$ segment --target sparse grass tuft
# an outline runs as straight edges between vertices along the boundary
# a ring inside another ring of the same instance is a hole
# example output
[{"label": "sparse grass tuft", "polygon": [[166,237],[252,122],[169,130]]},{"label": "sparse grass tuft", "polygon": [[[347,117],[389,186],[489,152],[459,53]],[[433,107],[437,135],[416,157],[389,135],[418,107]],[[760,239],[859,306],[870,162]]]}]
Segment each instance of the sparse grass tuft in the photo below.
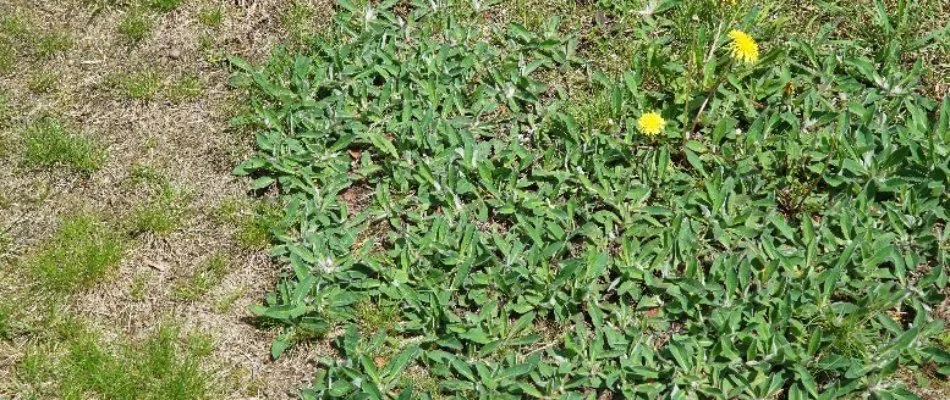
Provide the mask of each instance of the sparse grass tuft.
[{"label": "sparse grass tuft", "polygon": [[7,16],[0,20],[0,74],[8,72],[14,64],[19,54],[29,55],[38,59],[45,59],[70,49],[73,45],[72,36],[68,30],[51,29],[40,31],[30,29],[30,22],[18,16]]},{"label": "sparse grass tuft", "polygon": [[8,95],[4,93],[0,92],[0,129],[6,128],[13,116],[12,109]]},{"label": "sparse grass tuft", "polygon": [[[8,128],[12,119],[12,111],[7,98],[3,93],[0,93],[0,159],[8,157],[13,147],[12,141],[6,128]],[[0,207],[4,203],[0,200]],[[1,194],[0,198],[4,197]]]},{"label": "sparse grass tuft", "polygon": [[381,330],[386,330],[394,326],[399,317],[397,310],[393,307],[384,305],[374,301],[364,301],[357,304],[355,308],[355,312],[359,319],[360,323],[360,330],[365,334],[370,335]]},{"label": "sparse grass tuft", "polygon": [[273,202],[261,201],[254,205],[252,215],[244,215],[239,218],[236,239],[241,246],[248,249],[261,249],[267,246],[271,242],[272,232],[277,225],[281,222],[281,208]]},{"label": "sparse grass tuft", "polygon": [[245,397],[251,398],[255,396],[267,387],[267,381],[259,374],[253,372],[245,367],[242,367],[234,369],[227,378],[227,380],[232,387],[242,387],[241,394]]},{"label": "sparse grass tuft", "polygon": [[154,99],[161,89],[161,81],[158,73],[153,70],[144,70],[125,75],[114,77],[112,83],[124,97],[133,100],[137,100],[148,101]]},{"label": "sparse grass tuft", "polygon": [[91,287],[105,280],[117,266],[122,257],[123,249],[123,240],[119,234],[98,218],[90,215],[79,215],[66,218],[53,237],[43,244],[39,251],[24,262],[31,275],[35,277],[42,287],[53,291],[68,292]]},{"label": "sparse grass tuft", "polygon": [[160,97],[176,103],[194,100],[202,95],[203,91],[200,79],[195,74],[187,74],[183,75],[173,82],[168,84],[163,84],[161,76],[156,70],[147,69],[131,73],[114,75],[107,79],[107,85],[124,97],[133,100],[150,101]]},{"label": "sparse grass tuft", "polygon": [[28,33],[27,23],[20,16],[14,15],[6,15],[0,19],[0,37],[5,37],[14,40],[22,40]]},{"label": "sparse grass tuft", "polygon": [[937,338],[937,342],[943,350],[950,352],[950,328],[941,334]]},{"label": "sparse grass tuft", "polygon": [[434,393],[433,399],[441,399],[441,397],[437,395],[441,380],[436,375],[430,374],[427,370],[420,368],[413,368],[408,370],[399,378],[400,386],[403,387],[411,387],[420,393]]},{"label": "sparse grass tuft", "polygon": [[301,42],[315,33],[313,19],[315,14],[313,9],[305,3],[300,1],[294,1],[280,17],[281,26],[290,34],[292,42]]},{"label": "sparse grass tuft", "polygon": [[161,185],[167,182],[167,179],[163,173],[151,166],[139,163],[135,163],[131,168],[128,178],[130,185]]},{"label": "sparse grass tuft", "polygon": [[[30,38],[27,22],[21,17],[17,15],[7,15],[0,18],[0,64],[7,62],[13,62],[17,55],[17,49],[22,47]],[[1,64],[0,66],[0,72],[4,72]],[[10,57],[4,59],[3,55]]]},{"label": "sparse grass tuft", "polygon": [[53,118],[45,117],[33,123],[27,127],[23,135],[25,149],[23,158],[25,166],[35,168],[49,168],[60,167],[87,174],[94,172],[101,167],[104,157],[104,151],[92,140],[82,135],[71,132],[59,121]]},{"label": "sparse grass tuft", "polygon": [[243,197],[227,197],[219,202],[216,206],[209,211],[209,216],[216,221],[223,224],[228,223],[234,223],[238,222],[242,211],[250,206],[248,200]]},{"label": "sparse grass tuft", "polygon": [[271,199],[261,199],[251,202],[244,198],[227,198],[220,202],[210,213],[210,217],[223,224],[231,224],[236,226],[235,238],[239,245],[247,249],[261,249],[270,243],[272,232],[281,221],[281,206]]},{"label": "sparse grass tuft", "polygon": [[207,62],[213,64],[219,63],[226,58],[227,54],[216,46],[215,35],[208,33],[203,33],[198,38],[198,47],[203,59]]},{"label": "sparse grass tuft", "polygon": [[[48,346],[30,346],[26,351],[23,357],[17,365],[17,378],[31,387],[35,381],[35,386],[40,386],[40,383],[47,381],[54,375],[51,367],[52,357],[48,354],[53,350]],[[39,398],[37,390],[32,388],[30,394],[32,398]]]},{"label": "sparse grass tuft", "polygon": [[123,7],[131,4],[136,0],[80,0],[83,5],[93,7],[97,9],[108,7]]},{"label": "sparse grass tuft", "polygon": [[81,317],[74,313],[70,312],[67,305],[54,303],[49,303],[39,310],[39,317],[27,320],[26,324],[33,338],[40,342],[46,341],[67,342],[83,337],[89,334],[90,332],[85,322]]},{"label": "sparse grass tuft", "polygon": [[236,302],[247,294],[247,288],[241,287],[223,295],[214,302],[212,309],[215,313],[222,314],[229,312],[233,307]]},{"label": "sparse grass tuft", "polygon": [[15,64],[18,56],[17,49],[22,39],[26,32],[25,24],[21,19],[14,15],[8,15],[0,18],[0,76],[10,72]]},{"label": "sparse grass tuft", "polygon": [[165,94],[170,101],[177,103],[195,100],[201,96],[203,91],[199,78],[195,75],[185,75],[165,89]]},{"label": "sparse grass tuft", "polygon": [[9,340],[12,338],[15,331],[14,323],[18,308],[14,303],[14,299],[8,297],[6,298],[0,299],[0,341]]},{"label": "sparse grass tuft", "polygon": [[48,71],[39,71],[32,75],[27,82],[27,86],[30,91],[37,94],[44,94],[53,92],[58,82],[58,76],[54,72]]},{"label": "sparse grass tuft", "polygon": [[119,32],[128,44],[136,44],[148,38],[151,34],[154,27],[154,24],[150,16],[145,11],[138,7],[134,7],[126,13],[119,25]]},{"label": "sparse grass tuft", "polygon": [[182,300],[189,301],[195,301],[201,299],[210,289],[219,284],[227,272],[229,260],[225,255],[219,253],[214,255],[200,264],[190,277],[177,285],[174,290],[175,297]]},{"label": "sparse grass tuft", "polygon": [[149,0],[148,3],[149,7],[154,10],[165,13],[173,11],[179,7],[182,4],[183,0]]},{"label": "sparse grass tuft", "polygon": [[[9,253],[10,248],[13,242],[12,236],[8,232],[0,231],[0,262],[5,262],[7,258],[11,256]],[[5,208],[8,200],[2,196],[0,196],[0,209]]]},{"label": "sparse grass tuft", "polygon": [[199,358],[204,358],[212,355],[216,346],[216,340],[211,334],[199,332],[195,332],[188,335],[185,339],[184,344],[189,354]]},{"label": "sparse grass tuft", "polygon": [[11,44],[4,41],[0,39],[0,76],[4,75],[10,72],[15,64],[17,56],[16,52]]},{"label": "sparse grass tuft", "polygon": [[145,297],[146,291],[148,287],[148,283],[151,278],[152,274],[145,272],[141,273],[137,273],[133,278],[130,290],[130,297],[135,301],[141,301]]},{"label": "sparse grass tuft", "polygon": [[131,221],[133,234],[149,233],[160,236],[165,236],[176,230],[184,219],[188,204],[190,200],[188,195],[166,183],[163,183],[156,198],[137,208],[134,212]]},{"label": "sparse grass tuft", "polygon": [[47,58],[59,53],[69,50],[73,44],[72,38],[68,31],[56,31],[41,36],[38,40],[35,47],[35,53],[38,58]]},{"label": "sparse grass tuft", "polygon": [[85,398],[163,400],[207,399],[212,397],[215,391],[213,374],[202,370],[200,366],[202,360],[207,357],[214,345],[207,335],[194,334],[184,335],[174,326],[164,325],[142,341],[108,343],[98,335],[88,331],[57,346],[46,343],[34,345],[18,366],[18,378],[29,388],[33,390],[32,397],[75,399]]},{"label": "sparse grass tuft", "polygon": [[221,6],[216,6],[203,9],[199,12],[197,18],[199,23],[208,27],[212,28],[216,28],[220,27],[223,21],[224,15],[224,10]]}]

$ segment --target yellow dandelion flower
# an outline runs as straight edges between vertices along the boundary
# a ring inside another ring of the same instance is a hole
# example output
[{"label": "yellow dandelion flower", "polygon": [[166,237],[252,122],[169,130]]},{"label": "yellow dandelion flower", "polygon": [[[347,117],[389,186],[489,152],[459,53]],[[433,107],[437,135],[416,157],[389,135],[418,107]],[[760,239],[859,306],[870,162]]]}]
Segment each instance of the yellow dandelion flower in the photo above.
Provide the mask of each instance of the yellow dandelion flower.
[{"label": "yellow dandelion flower", "polygon": [[732,56],[735,60],[748,64],[753,64],[757,62],[759,58],[759,47],[755,40],[747,34],[738,30],[733,30],[727,35],[733,40],[729,47],[730,47]]},{"label": "yellow dandelion flower", "polygon": [[661,115],[655,112],[650,112],[642,115],[637,122],[639,131],[643,134],[649,136],[654,136],[660,133],[664,128],[666,122]]}]

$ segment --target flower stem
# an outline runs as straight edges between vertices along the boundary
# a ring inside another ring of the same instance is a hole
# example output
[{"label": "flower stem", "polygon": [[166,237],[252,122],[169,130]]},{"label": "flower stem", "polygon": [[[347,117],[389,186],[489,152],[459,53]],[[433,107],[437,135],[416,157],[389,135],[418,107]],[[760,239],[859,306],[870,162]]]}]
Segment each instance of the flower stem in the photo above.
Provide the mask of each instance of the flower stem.
[{"label": "flower stem", "polygon": [[733,63],[731,58],[726,65],[726,73],[723,73],[707,94],[701,106],[694,117],[690,129],[684,132],[684,143],[688,140],[690,135],[694,133],[698,124],[702,114],[713,96],[717,93],[719,88],[728,76],[728,72],[731,68]]}]

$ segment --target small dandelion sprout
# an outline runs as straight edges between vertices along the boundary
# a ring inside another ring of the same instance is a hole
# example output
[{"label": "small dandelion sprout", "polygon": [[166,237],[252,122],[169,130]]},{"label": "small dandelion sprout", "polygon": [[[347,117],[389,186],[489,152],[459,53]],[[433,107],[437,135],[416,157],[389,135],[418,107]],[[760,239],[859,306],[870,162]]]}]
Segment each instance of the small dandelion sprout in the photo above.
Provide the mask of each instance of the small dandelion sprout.
[{"label": "small dandelion sprout", "polygon": [[374,21],[376,18],[376,14],[372,7],[367,7],[364,14],[364,22],[368,23]]},{"label": "small dandelion sprout", "polygon": [[759,47],[755,40],[747,34],[738,30],[732,30],[728,35],[732,40],[731,44],[729,45],[732,57],[736,60],[748,64],[753,64],[757,62],[759,58]]},{"label": "small dandelion sprout", "polygon": [[326,274],[330,274],[335,273],[338,269],[338,267],[334,261],[331,257],[326,257],[325,259],[319,260],[317,264],[318,270]]},{"label": "small dandelion sprout", "polygon": [[645,17],[652,16],[656,11],[658,4],[656,0],[650,0],[645,6],[643,10],[638,11],[638,14]]},{"label": "small dandelion sprout", "polygon": [[639,131],[643,134],[649,136],[654,136],[660,133],[664,129],[666,122],[661,115],[655,112],[644,113],[638,120],[637,124]]}]

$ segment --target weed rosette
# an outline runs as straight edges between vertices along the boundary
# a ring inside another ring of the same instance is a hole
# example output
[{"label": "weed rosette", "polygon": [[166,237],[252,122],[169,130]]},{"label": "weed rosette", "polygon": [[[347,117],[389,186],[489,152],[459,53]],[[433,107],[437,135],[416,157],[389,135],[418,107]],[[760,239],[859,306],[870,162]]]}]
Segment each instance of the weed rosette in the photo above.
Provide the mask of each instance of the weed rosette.
[{"label": "weed rosette", "polygon": [[[950,354],[934,339],[945,330],[933,308],[945,298],[948,239],[946,224],[950,99],[939,102],[918,93],[922,64],[907,65],[900,56],[933,42],[933,36],[914,41],[885,13],[874,21],[895,32],[884,44],[836,39],[829,25],[807,38],[786,36],[788,20],[768,18],[779,6],[663,1],[637,13],[610,2],[598,3],[597,29],[577,31],[572,19],[520,20],[516,9],[465,2],[356,4],[341,0],[333,28],[298,48],[279,50],[260,68],[234,58],[233,84],[250,92],[252,111],[235,121],[254,128],[259,152],[237,168],[237,174],[254,176],[253,188],[278,187],[285,208],[272,232],[272,255],[289,266],[276,290],[253,312],[286,328],[272,346],[276,358],[297,342],[321,337],[334,343],[340,354],[320,360],[313,386],[303,390],[303,398],[719,398],[914,398],[894,375],[899,368],[932,365],[945,374]],[[603,58],[608,42],[625,57]]]}]

